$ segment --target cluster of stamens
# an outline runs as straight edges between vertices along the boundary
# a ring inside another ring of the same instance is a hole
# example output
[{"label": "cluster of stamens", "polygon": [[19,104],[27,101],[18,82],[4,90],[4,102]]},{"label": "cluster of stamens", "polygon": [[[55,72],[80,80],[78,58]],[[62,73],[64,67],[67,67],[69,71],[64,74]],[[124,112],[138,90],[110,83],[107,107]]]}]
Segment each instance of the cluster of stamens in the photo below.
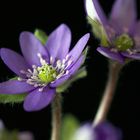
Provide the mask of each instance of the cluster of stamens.
[{"label": "cluster of stamens", "polygon": [[20,72],[24,75],[25,75],[26,78],[22,78],[20,77],[17,79],[21,81],[25,81],[29,84],[32,85],[36,88],[38,87],[40,92],[41,91],[45,88],[43,87],[45,87],[50,83],[52,83],[56,81],[54,80],[61,78],[63,76],[68,74],[70,72],[67,70],[72,63],[71,59],[70,61],[70,57],[68,54],[65,59],[61,60],[57,60],[55,63],[55,61],[52,56],[51,58],[50,56],[50,63],[47,63],[45,59],[44,60],[40,53],[37,54],[37,55],[40,61],[41,66],[32,65],[32,69],[27,69],[27,71],[21,70]]},{"label": "cluster of stamens", "polygon": [[109,26],[106,27],[106,28],[108,32],[109,38],[112,38],[112,44],[113,48],[112,46],[111,51],[113,52],[126,51],[127,52],[131,55],[136,53],[139,51],[135,49],[134,50],[134,45],[136,45],[136,44],[140,46],[140,38],[136,37],[138,38],[134,37],[136,38],[130,38],[132,37],[128,35],[128,29],[126,28],[122,29],[124,30],[124,33],[118,36],[116,36],[116,33],[114,29]]}]

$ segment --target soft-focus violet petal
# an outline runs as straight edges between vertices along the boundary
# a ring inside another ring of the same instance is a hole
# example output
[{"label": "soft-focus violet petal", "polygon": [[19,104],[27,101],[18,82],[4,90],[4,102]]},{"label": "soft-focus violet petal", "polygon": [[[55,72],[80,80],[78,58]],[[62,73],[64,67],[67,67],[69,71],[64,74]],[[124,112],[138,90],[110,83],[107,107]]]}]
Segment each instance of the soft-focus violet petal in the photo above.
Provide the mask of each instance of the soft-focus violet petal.
[{"label": "soft-focus violet petal", "polygon": [[106,34],[108,40],[110,40],[108,33],[107,28],[109,25],[107,24],[109,24],[105,14],[104,13],[104,12],[101,7],[98,1],[99,0],[85,0],[85,6],[87,14],[90,18],[94,20],[98,20],[102,25],[104,28],[104,30]]},{"label": "soft-focus violet petal", "polygon": [[119,61],[120,63],[124,63],[124,59],[123,56],[121,56],[118,52],[114,52],[110,50],[110,48],[105,47],[107,48],[103,47],[98,47],[97,50],[99,52],[103,55],[113,60]]},{"label": "soft-focus violet petal", "polygon": [[120,130],[109,123],[105,122],[99,124],[94,128],[94,132],[96,135],[96,140],[121,140],[121,131]]},{"label": "soft-focus violet petal", "polygon": [[122,27],[123,32],[124,31],[128,29],[129,31],[129,29],[134,23],[136,19],[136,7],[135,2],[137,1],[133,0],[116,0],[113,6],[110,19],[112,20],[121,27]]},{"label": "soft-focus violet petal", "polygon": [[76,63],[68,70],[69,72],[67,75],[63,76],[52,83],[49,85],[52,87],[57,87],[61,85],[62,84],[67,80],[73,75],[75,74],[80,67],[83,62],[85,56],[83,55],[76,61],[78,62],[74,62]]},{"label": "soft-focus violet petal", "polygon": [[100,3],[99,5],[98,0],[85,0],[85,6],[87,14],[90,18],[94,20],[98,20],[102,25],[103,23],[103,26],[107,24],[107,20],[105,15],[101,7],[100,8]]},{"label": "soft-focus violet petal", "polygon": [[40,65],[40,63],[39,59],[37,55],[39,52],[48,62],[48,56],[47,51],[43,45],[41,43],[32,33],[28,32],[22,32],[20,35],[20,44],[22,52],[26,60],[31,66],[34,65]]},{"label": "soft-focus violet petal", "polygon": [[49,104],[50,104],[54,97],[56,91],[54,90],[56,89],[51,89],[47,87],[45,88],[43,88],[45,89],[41,92],[37,89],[30,93],[29,94],[25,99],[24,104],[24,109],[27,111],[37,111],[42,109],[48,105]]},{"label": "soft-focus violet petal", "polygon": [[85,124],[78,129],[75,133],[72,138],[72,140],[96,140],[96,138],[94,134],[94,129],[91,124],[87,123],[88,124]]},{"label": "soft-focus violet petal", "polygon": [[71,32],[68,26],[64,24],[62,24],[54,30],[50,35],[48,38],[46,45],[47,49],[48,50],[51,57],[55,60],[56,58],[59,59],[63,59],[67,54],[68,53],[71,41]]},{"label": "soft-focus violet petal", "polygon": [[27,64],[22,56],[15,52],[9,49],[3,48],[0,50],[0,54],[2,59],[7,66],[15,73],[19,76],[23,77],[23,73],[22,75],[20,71],[23,70],[27,70],[28,68]]},{"label": "soft-focus violet petal", "polygon": [[0,93],[3,94],[17,94],[29,92],[29,91],[34,90],[34,87],[30,85],[25,82],[20,81],[16,80],[11,80],[4,82],[0,83]]},{"label": "soft-focus violet petal", "polygon": [[128,52],[122,52],[121,54],[126,57],[138,60],[140,60],[140,53],[131,54]]},{"label": "soft-focus violet petal", "polygon": [[90,35],[88,32],[87,34],[86,34],[82,37],[80,39],[69,53],[70,54],[68,54],[71,60],[72,62],[73,60],[73,63],[77,61],[77,60],[80,56],[87,43],[89,39]]},{"label": "soft-focus violet petal", "polygon": [[134,30],[135,36],[139,36],[140,38],[140,20],[136,23],[136,27],[135,25]]},{"label": "soft-focus violet petal", "polygon": [[27,131],[28,132],[24,131],[26,132],[20,132],[18,135],[19,140],[34,140],[34,138],[33,134]]}]

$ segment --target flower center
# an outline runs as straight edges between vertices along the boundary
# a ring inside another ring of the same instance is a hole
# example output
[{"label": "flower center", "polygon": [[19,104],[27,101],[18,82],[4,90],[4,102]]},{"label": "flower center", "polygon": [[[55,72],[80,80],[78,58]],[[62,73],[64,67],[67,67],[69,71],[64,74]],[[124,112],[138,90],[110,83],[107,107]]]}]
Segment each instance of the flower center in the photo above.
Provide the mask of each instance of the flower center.
[{"label": "flower center", "polygon": [[68,59],[70,59],[70,58],[67,54],[66,58],[61,61],[62,60],[58,60],[55,62],[51,56],[50,59],[50,64],[49,64],[45,61],[46,60],[42,58],[41,54],[37,54],[37,55],[39,58],[41,66],[32,65],[32,69],[28,69],[27,71],[21,70],[20,72],[25,75],[26,78],[25,79],[20,77],[17,79],[21,81],[25,81],[29,84],[34,86],[35,87],[39,87],[39,91],[42,91],[46,85],[47,86],[49,83],[53,83],[56,79],[62,78],[61,77],[68,74],[70,72],[66,69],[71,65],[72,61]]},{"label": "flower center", "polygon": [[55,70],[56,69],[51,66],[47,64],[45,65],[44,65],[40,67],[37,68],[38,72],[38,78],[40,79],[41,83],[46,83],[44,84],[54,81],[57,75],[57,71]]},{"label": "flower center", "polygon": [[114,42],[113,42],[116,48],[120,51],[125,51],[132,48],[134,44],[133,39],[127,34],[125,33],[121,35],[116,38]]}]

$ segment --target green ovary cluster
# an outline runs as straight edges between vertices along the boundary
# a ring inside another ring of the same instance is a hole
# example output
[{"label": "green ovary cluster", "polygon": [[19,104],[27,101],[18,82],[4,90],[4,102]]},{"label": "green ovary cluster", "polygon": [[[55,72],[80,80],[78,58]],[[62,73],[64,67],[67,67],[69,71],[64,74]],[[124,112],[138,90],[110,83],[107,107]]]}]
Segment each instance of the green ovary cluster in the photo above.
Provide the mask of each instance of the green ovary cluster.
[{"label": "green ovary cluster", "polygon": [[114,44],[116,48],[120,51],[126,51],[127,49],[131,49],[132,48],[134,44],[133,40],[130,36],[126,34],[123,34],[119,36],[115,39]]},{"label": "green ovary cluster", "polygon": [[43,67],[38,67],[38,69],[37,69],[39,73],[38,76],[38,77],[41,82],[46,84],[55,80],[57,75],[57,71],[55,70],[56,69],[51,66],[46,64],[46,65],[41,66]]}]

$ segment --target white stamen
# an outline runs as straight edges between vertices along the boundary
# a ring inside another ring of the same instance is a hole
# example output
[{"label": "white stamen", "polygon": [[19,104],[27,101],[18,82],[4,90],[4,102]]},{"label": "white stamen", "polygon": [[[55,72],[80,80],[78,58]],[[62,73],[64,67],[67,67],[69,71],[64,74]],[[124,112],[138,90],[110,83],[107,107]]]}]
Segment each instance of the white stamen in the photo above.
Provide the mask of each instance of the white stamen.
[{"label": "white stamen", "polygon": [[32,68],[35,69],[36,69],[36,65],[32,65]]},{"label": "white stamen", "polygon": [[115,48],[112,48],[111,51],[113,52],[117,52],[119,51]]},{"label": "white stamen", "polygon": [[62,63],[65,63],[66,61],[66,59],[64,59],[63,58]]},{"label": "white stamen", "polygon": [[40,53],[37,53],[37,55],[40,59],[42,57]]},{"label": "white stamen", "polygon": [[69,55],[68,53],[66,56],[66,60],[68,60],[70,56]]},{"label": "white stamen", "polygon": [[20,73],[25,74],[26,72],[24,70],[20,70]]},{"label": "white stamen", "polygon": [[69,60],[65,68],[66,69],[71,65],[73,61],[71,60]]},{"label": "white stamen", "polygon": [[50,64],[53,64],[53,57],[51,55],[50,60]]},{"label": "white stamen", "polygon": [[39,88],[39,90],[37,91],[42,92],[44,88]]},{"label": "white stamen", "polygon": [[53,75],[53,78],[57,77],[56,76],[55,72]]},{"label": "white stamen", "polygon": [[32,72],[29,68],[28,71],[28,72],[32,74]]},{"label": "white stamen", "polygon": [[66,74],[66,75],[70,73],[69,72],[67,69]]},{"label": "white stamen", "polygon": [[22,81],[22,78],[18,77],[18,81]]},{"label": "white stamen", "polygon": [[39,85],[38,84],[34,84],[34,87],[38,87]]},{"label": "white stamen", "polygon": [[137,53],[137,52],[138,51],[134,50],[127,49],[127,52],[131,55]]}]

